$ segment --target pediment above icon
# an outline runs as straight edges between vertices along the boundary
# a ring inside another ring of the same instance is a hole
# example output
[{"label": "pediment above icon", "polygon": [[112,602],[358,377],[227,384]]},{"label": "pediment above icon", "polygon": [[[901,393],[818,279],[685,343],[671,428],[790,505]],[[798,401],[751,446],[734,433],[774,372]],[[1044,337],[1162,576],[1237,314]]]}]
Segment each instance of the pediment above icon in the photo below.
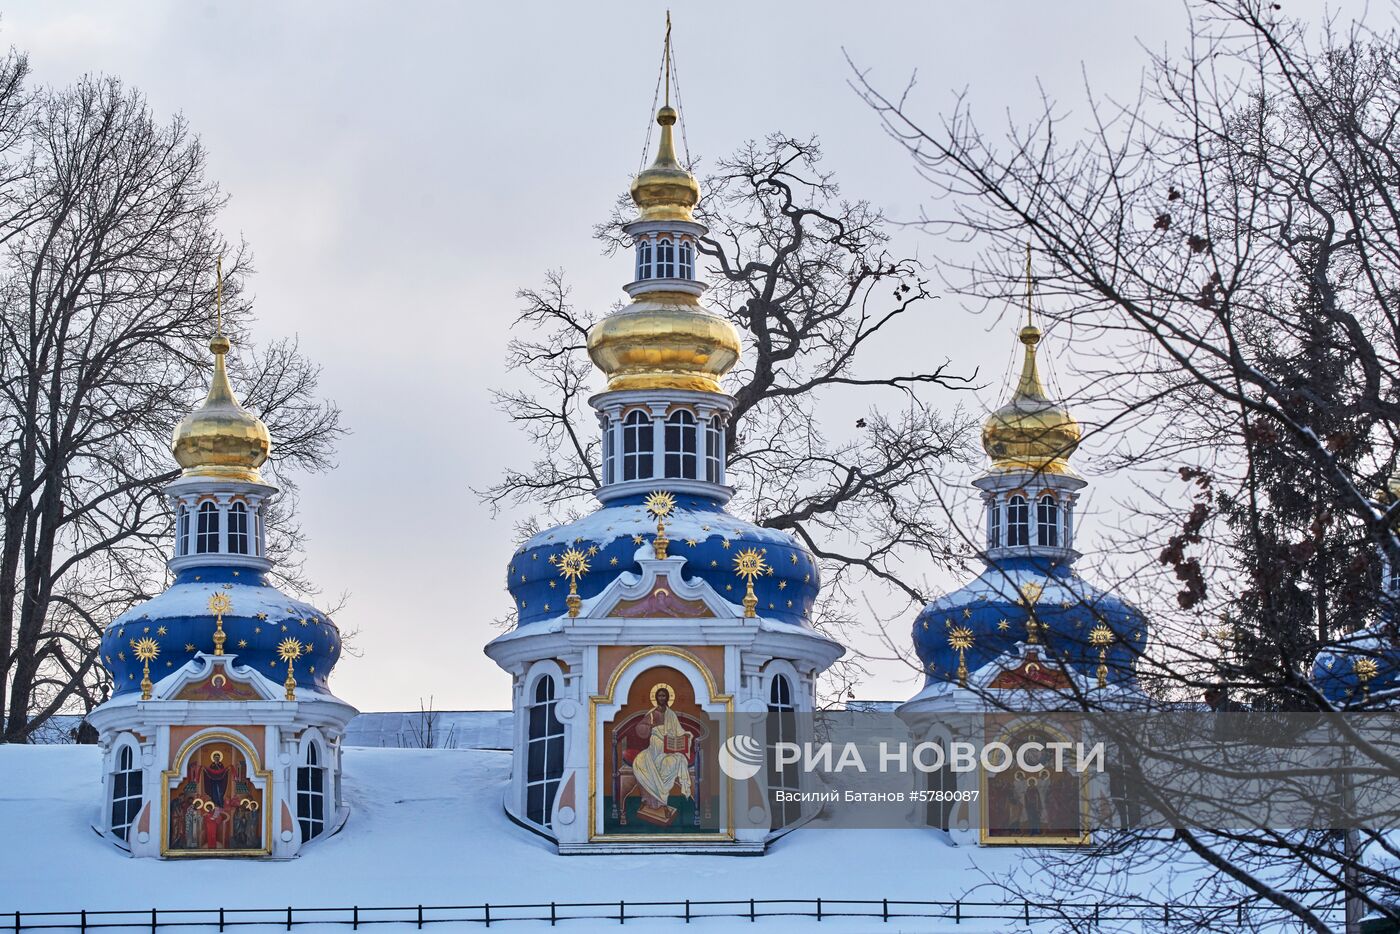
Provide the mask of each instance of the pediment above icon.
[{"label": "pediment above icon", "polygon": [[259,674],[250,667],[236,664],[236,656],[224,655],[218,656],[201,653],[195,656],[166,683],[162,682],[157,693],[157,699],[201,702],[281,700],[281,688]]},{"label": "pediment above icon", "polygon": [[1033,647],[1024,647],[1018,656],[1003,660],[1003,666],[990,677],[984,686],[993,689],[1009,689],[1067,691],[1075,686],[1061,664],[1042,658],[1039,650]]},{"label": "pediment above icon", "polygon": [[742,616],[742,608],[726,600],[701,578],[684,579],[682,572],[686,559],[677,555],[662,559],[640,558],[641,574],[622,574],[586,605],[581,615],[594,619],[730,619]]},{"label": "pediment above icon", "polygon": [[677,619],[714,618],[715,614],[703,600],[681,598],[664,585],[658,585],[648,594],[641,598],[620,600],[607,615],[614,618],[673,618]]}]

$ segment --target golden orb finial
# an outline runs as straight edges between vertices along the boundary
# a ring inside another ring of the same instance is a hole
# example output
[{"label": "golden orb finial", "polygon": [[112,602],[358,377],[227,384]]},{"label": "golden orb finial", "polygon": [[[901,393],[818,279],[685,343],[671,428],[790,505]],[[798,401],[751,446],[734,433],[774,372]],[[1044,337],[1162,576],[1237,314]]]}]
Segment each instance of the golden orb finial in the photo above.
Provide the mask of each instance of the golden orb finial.
[{"label": "golden orb finial", "polygon": [[1011,399],[993,413],[984,424],[982,435],[983,447],[996,468],[1006,470],[1024,469],[1045,473],[1072,473],[1067,460],[1081,441],[1081,429],[1065,405],[1050,399],[1040,376],[1036,351],[1043,335],[1041,330],[1034,325],[1029,250],[1027,256],[1027,324],[1020,329],[1018,337],[1024,348],[1021,374]]},{"label": "golden orb finial", "polygon": [[673,221],[694,222],[693,209],[698,204],[700,193],[698,182],[694,176],[679,163],[675,150],[673,128],[678,120],[678,111],[667,103],[657,111],[656,122],[661,128],[660,139],[656,156],[651,166],[639,173],[632,183],[630,193],[640,212],[639,221]]},{"label": "golden orb finial", "polygon": [[201,406],[182,420],[175,430],[172,439],[172,451],[185,476],[202,476],[260,482],[258,469],[267,459],[270,449],[270,435],[264,423],[241,406],[228,379],[225,358],[232,345],[222,332],[221,309],[222,274],[220,262],[216,300],[218,320],[215,336],[210,340],[209,347],[214,356],[214,368],[207,396]]}]

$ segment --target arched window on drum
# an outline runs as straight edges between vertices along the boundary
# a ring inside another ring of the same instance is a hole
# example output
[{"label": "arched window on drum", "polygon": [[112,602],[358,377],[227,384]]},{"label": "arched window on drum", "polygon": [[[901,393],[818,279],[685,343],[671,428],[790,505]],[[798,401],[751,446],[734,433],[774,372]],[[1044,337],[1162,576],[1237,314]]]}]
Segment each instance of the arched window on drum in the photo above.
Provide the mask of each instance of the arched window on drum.
[{"label": "arched window on drum", "polygon": [[248,511],[244,503],[236,502],[230,507],[229,514],[228,541],[228,550],[230,554],[248,554],[250,550],[249,519]]},{"label": "arched window on drum", "polygon": [[652,277],[652,245],[649,239],[643,239],[638,242],[636,250],[636,280],[644,280]]},{"label": "arched window on drum", "polygon": [[694,250],[692,244],[688,241],[682,241],[679,247],[679,277],[687,279],[694,279]]},{"label": "arched window on drum", "polygon": [[1059,506],[1057,500],[1050,493],[1040,496],[1037,507],[1037,530],[1038,544],[1042,546],[1058,547],[1060,543],[1059,526]]},{"label": "arched window on drum", "polygon": [[605,485],[613,483],[615,469],[614,456],[614,432],[611,424],[605,422],[603,426],[603,481]]},{"label": "arched window on drum", "polygon": [[668,238],[663,238],[658,241],[657,248],[656,274],[658,278],[675,278],[675,247],[673,241]]},{"label": "arched window on drum", "polygon": [[177,544],[176,551],[178,557],[188,554],[190,549],[190,511],[187,505],[181,504],[178,511]]},{"label": "arched window on drum", "polygon": [[207,501],[201,504],[197,513],[196,553],[201,554],[217,553],[220,549],[220,516],[217,506],[212,502]]},{"label": "arched window on drum", "polygon": [[535,824],[547,827],[552,826],[552,808],[563,770],[564,728],[556,713],[557,702],[554,678],[548,674],[537,679],[534,689],[533,699],[528,708],[528,731],[526,753],[526,818]]},{"label": "arched window on drum", "polygon": [[723,449],[725,437],[722,422],[719,415],[714,415],[706,422],[706,481],[713,483],[722,483],[724,479],[724,453]]},{"label": "arched window on drum", "polygon": [[1007,544],[1012,547],[1029,545],[1029,507],[1025,497],[1018,494],[1009,498],[1007,508]]},{"label": "arched window on drum", "polygon": [[653,423],[649,414],[641,410],[633,410],[623,420],[623,480],[647,479],[653,477],[654,467],[653,439],[654,435]]},{"label": "arched window on drum", "polygon": [[697,479],[697,423],[695,415],[687,409],[677,409],[667,418],[665,428],[665,476],[669,478]]}]

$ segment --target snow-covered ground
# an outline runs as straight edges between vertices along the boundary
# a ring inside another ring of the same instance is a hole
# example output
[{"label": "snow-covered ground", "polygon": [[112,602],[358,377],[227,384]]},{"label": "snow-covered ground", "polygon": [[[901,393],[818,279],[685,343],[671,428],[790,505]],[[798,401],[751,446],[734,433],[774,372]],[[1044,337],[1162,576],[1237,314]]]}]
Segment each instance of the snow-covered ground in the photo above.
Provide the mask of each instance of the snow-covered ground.
[{"label": "snow-covered ground", "polygon": [[[236,908],[452,905],[567,902],[608,902],[627,901],[793,898],[900,900],[995,899],[989,888],[971,892],[1018,858],[1017,851],[949,847],[935,831],[839,830],[809,826],[780,839],[763,858],[686,855],[557,857],[548,843],[508,821],[499,803],[509,770],[509,754],[495,751],[349,748],[345,754],[345,788],[352,813],[344,831],[309,847],[300,858],[287,862],[224,860],[155,861],[131,859],[91,830],[101,788],[98,748],[90,746],[0,746],[0,930],[15,912],[117,909]],[[1010,921],[976,924],[929,920],[836,919],[766,918],[754,930],[891,931],[1016,930]],[[567,930],[608,930],[618,924],[584,920],[560,923]],[[740,922],[715,919],[699,923],[699,931],[730,931]],[[680,922],[629,920],[628,929],[680,926]],[[513,922],[509,932],[548,926]],[[299,933],[319,926],[297,924]]]}]

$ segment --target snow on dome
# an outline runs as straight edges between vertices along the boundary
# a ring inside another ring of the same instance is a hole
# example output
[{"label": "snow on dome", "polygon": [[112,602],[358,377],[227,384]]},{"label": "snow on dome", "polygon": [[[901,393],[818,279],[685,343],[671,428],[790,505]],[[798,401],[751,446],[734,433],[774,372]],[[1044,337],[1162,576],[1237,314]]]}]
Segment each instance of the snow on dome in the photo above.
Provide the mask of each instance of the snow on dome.
[{"label": "snow on dome", "polygon": [[[807,549],[786,532],[759,526],[731,515],[711,499],[682,495],[665,523],[672,556],[686,557],[685,578],[701,577],[726,599],[741,605],[745,590],[744,579],[735,574],[734,557],[747,548],[759,549],[771,571],[754,581],[758,615],[797,625],[805,625],[820,587],[819,564]],[[584,602],[602,592],[619,574],[637,571],[638,546],[655,538],[657,521],[642,506],[643,495],[617,500],[575,521],[536,533],[513,556],[508,567],[508,589],[515,603],[520,627],[566,614],[567,583],[554,564],[565,550],[576,547],[587,555],[588,571],[578,579],[578,591]]]},{"label": "snow on dome", "polygon": [[[956,627],[971,631],[972,644],[965,652],[966,666],[972,671],[992,662],[1020,642],[1034,641],[1044,645],[1049,655],[1062,660],[1087,676],[1093,676],[1099,663],[1099,648],[1091,642],[1090,631],[1105,626],[1113,636],[1105,655],[1110,684],[1132,680],[1134,661],[1145,649],[1147,624],[1141,613],[1124,600],[1088,584],[1070,566],[1036,557],[1003,559],[988,566],[980,576],[962,588],[928,603],[913,624],[913,641],[929,685],[954,680],[960,655],[949,643],[949,633]],[[1034,619],[1034,634],[1028,624]]]},{"label": "snow on dome", "polygon": [[160,653],[152,663],[152,676],[157,679],[179,668],[197,652],[213,652],[216,620],[208,605],[215,593],[227,595],[231,609],[224,613],[222,627],[226,637],[224,652],[273,680],[281,681],[277,647],[285,638],[296,638],[304,647],[296,666],[297,679],[312,688],[328,692],[327,679],[341,653],[340,632],[332,619],[314,606],[286,595],[270,584],[265,574],[250,568],[229,568],[205,565],[183,570],[169,589],[152,599],[125,612],[105,628],[101,643],[102,662],[112,674],[114,697],[140,690],[142,667],[130,648],[137,638],[154,638]]}]

